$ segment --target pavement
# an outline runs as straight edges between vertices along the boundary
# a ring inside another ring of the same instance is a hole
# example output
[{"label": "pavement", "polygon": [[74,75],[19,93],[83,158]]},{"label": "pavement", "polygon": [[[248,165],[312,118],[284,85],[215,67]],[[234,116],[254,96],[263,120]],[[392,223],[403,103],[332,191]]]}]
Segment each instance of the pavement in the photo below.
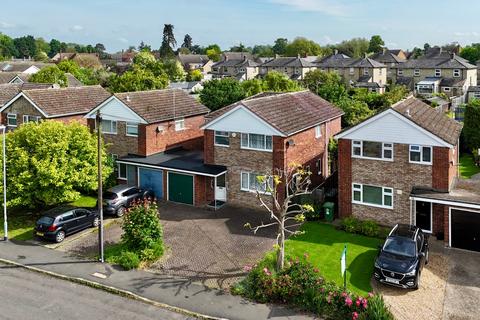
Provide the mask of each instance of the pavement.
[{"label": "pavement", "polygon": [[[314,319],[313,316],[278,305],[260,304],[252,302],[237,296],[233,296],[223,290],[213,289],[186,278],[157,274],[139,270],[122,271],[111,265],[71,256],[64,252],[25,242],[0,241],[0,262],[15,264],[20,267],[25,267],[63,279],[85,284],[107,291],[113,292],[165,308],[169,310],[199,317],[229,319]],[[100,274],[101,277],[94,276]]]},{"label": "pavement", "polygon": [[110,320],[128,320],[132,319],[143,320],[155,319],[170,320],[183,320],[196,319],[194,317],[171,311],[148,304],[136,301],[120,296],[104,292],[88,287],[54,278],[49,276],[14,267],[8,265],[0,264],[0,275],[2,292],[9,292],[2,295],[1,304],[0,318],[6,320],[35,320],[41,318],[53,320],[67,318],[73,320],[95,319]]}]

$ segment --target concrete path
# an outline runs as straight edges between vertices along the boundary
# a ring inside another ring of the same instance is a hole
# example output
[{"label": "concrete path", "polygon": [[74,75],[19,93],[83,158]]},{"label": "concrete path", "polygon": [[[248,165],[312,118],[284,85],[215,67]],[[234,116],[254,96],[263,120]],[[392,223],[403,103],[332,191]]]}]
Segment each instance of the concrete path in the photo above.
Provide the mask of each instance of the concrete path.
[{"label": "concrete path", "polygon": [[[232,319],[314,319],[311,316],[276,305],[257,304],[236,296],[231,295],[223,291],[209,288],[203,285],[195,283],[188,279],[177,277],[155,274],[143,271],[121,271],[110,265],[71,257],[65,253],[43,247],[22,242],[0,242],[0,260],[17,263],[60,275],[89,281],[128,292],[141,297],[167,305],[174,309],[174,307],[205,315],[221,318]],[[92,275],[96,272],[105,276],[105,280]]]}]

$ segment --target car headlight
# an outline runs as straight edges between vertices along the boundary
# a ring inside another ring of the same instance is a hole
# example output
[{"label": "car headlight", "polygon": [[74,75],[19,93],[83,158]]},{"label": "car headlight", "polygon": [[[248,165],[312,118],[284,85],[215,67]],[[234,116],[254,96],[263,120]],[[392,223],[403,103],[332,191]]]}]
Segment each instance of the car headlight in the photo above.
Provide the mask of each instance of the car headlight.
[{"label": "car headlight", "polygon": [[377,260],[375,260],[374,266],[377,268],[381,268],[381,266]]},{"label": "car headlight", "polygon": [[411,271],[408,272],[404,275],[409,276],[415,276],[416,272],[416,268],[412,268]]}]

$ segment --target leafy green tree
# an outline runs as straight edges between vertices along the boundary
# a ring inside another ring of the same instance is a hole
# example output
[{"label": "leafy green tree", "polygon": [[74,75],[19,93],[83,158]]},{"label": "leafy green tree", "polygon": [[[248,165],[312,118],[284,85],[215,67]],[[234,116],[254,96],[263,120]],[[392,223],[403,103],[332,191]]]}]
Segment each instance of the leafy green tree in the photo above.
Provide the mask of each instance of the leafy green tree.
[{"label": "leafy green tree", "polygon": [[185,49],[191,50],[192,46],[192,37],[188,34],[187,33],[184,37],[184,38],[183,42],[181,46],[183,48],[187,48]]},{"label": "leafy green tree", "polygon": [[172,24],[166,24],[164,25],[163,34],[163,38],[161,46],[159,52],[160,50],[160,56],[164,58],[171,58],[175,56],[173,49],[176,45],[177,43],[175,39],[173,31],[174,27]]},{"label": "leafy green tree", "polygon": [[283,55],[285,55],[287,46],[288,44],[288,40],[285,38],[280,38],[276,39],[272,48],[274,54]]},{"label": "leafy green tree", "polygon": [[12,56],[16,56],[18,55],[14,42],[12,38],[4,34],[0,33],[0,58],[2,57],[10,59]]},{"label": "leafy green tree", "polygon": [[43,39],[43,38],[40,37],[35,39],[35,42],[37,50],[37,55],[40,51],[41,52],[47,53],[50,52],[50,44]]},{"label": "leafy green tree", "polygon": [[322,55],[322,50],[321,46],[317,43],[311,40],[307,39],[303,37],[297,37],[290,43],[288,43],[285,49],[285,56],[295,56],[299,55],[304,56],[317,56]]},{"label": "leafy green tree", "polygon": [[48,83],[57,84],[65,88],[68,84],[67,79],[65,73],[61,70],[55,65],[51,65],[53,66],[48,66],[43,68],[38,72],[30,76],[29,81],[36,83]]},{"label": "leafy green tree", "polygon": [[428,43],[425,43],[424,46],[423,53],[426,54],[428,52],[431,47],[432,46]]},{"label": "leafy green tree", "polygon": [[64,60],[57,65],[59,69],[65,73],[69,73],[71,74],[85,85],[93,85],[101,83],[99,77],[99,72],[98,72],[91,68],[87,68],[81,67],[75,61],[71,60]]},{"label": "leafy green tree", "polygon": [[393,84],[389,86],[388,85],[387,91],[383,94],[385,102],[386,102],[384,106],[386,107],[390,106],[407,97],[410,92],[410,91],[406,86],[402,85],[397,85]]},{"label": "leafy green tree", "polygon": [[475,64],[480,60],[480,43],[472,43],[472,44],[463,48],[460,53],[460,56],[469,61],[470,63]]},{"label": "leafy green tree", "polygon": [[238,81],[234,79],[230,78],[225,78],[223,79],[216,79],[208,81],[203,84],[203,90],[201,91],[199,96],[202,103],[206,106],[213,111],[238,101],[245,98],[245,93],[242,87]]},{"label": "leafy green tree", "polygon": [[287,92],[298,91],[302,89],[298,82],[290,79],[282,73],[277,72],[273,71],[268,73],[263,80],[263,87],[264,91],[283,92]]},{"label": "leafy green tree", "polygon": [[335,48],[339,50],[338,51],[343,53],[353,58],[359,58],[364,56],[368,51],[370,44],[368,40],[364,38],[352,38],[354,39],[346,40],[342,41],[341,43],[336,45]]},{"label": "leafy green tree", "polygon": [[139,68],[134,68],[131,70],[126,72],[121,75],[112,75],[108,80],[108,87],[111,92],[122,92],[141,91],[159,89],[165,89],[168,85],[168,77],[165,73],[157,77],[152,71],[148,70]]},{"label": "leafy green tree", "polygon": [[49,42],[50,50],[48,53],[48,54],[50,58],[54,56],[56,54],[60,52],[61,52],[62,46],[62,45],[60,41],[55,39],[51,39],[50,44]]},{"label": "leafy green tree", "polygon": [[383,48],[383,47],[385,44],[383,40],[380,35],[373,35],[370,40],[369,45],[368,52],[373,53],[375,53],[382,52]]},{"label": "leafy green tree", "polygon": [[213,44],[208,46],[205,48],[205,54],[213,61],[220,61],[221,57],[221,52],[222,52],[220,48],[217,44]]},{"label": "leafy green tree", "polygon": [[166,73],[167,74],[170,81],[175,82],[184,81],[186,77],[186,73],[182,65],[178,60],[174,59],[168,59],[163,61],[163,66]]},{"label": "leafy green tree", "polygon": [[247,97],[250,96],[260,93],[264,91],[264,82],[260,79],[256,78],[252,79],[241,82],[241,85]]},{"label": "leafy green tree", "polygon": [[474,99],[465,106],[464,121],[463,133],[466,145],[471,151],[480,149],[480,99]]},{"label": "leafy green tree", "polygon": [[37,53],[37,48],[35,40],[33,36],[30,35],[17,38],[13,39],[17,54],[17,58],[34,57]]},{"label": "leafy green tree", "polygon": [[34,58],[35,61],[47,62],[49,59],[48,55],[43,51],[38,51]]},{"label": "leafy green tree", "polygon": [[97,43],[94,48],[95,50],[95,52],[100,53],[100,54],[104,52],[106,50],[105,46],[101,43]]},{"label": "leafy green tree", "polygon": [[201,71],[197,69],[193,70],[191,70],[187,75],[186,80],[189,81],[201,81],[203,78],[204,77]]},{"label": "leafy green tree", "polygon": [[260,57],[273,57],[275,54],[272,48],[272,46],[268,45],[255,45],[253,48],[252,53],[257,56]]},{"label": "leafy green tree", "polygon": [[[66,124],[56,121],[43,121],[37,124],[32,122],[24,124],[7,135],[7,148],[9,153],[7,159],[7,180],[9,205],[29,207],[50,206],[75,200],[79,197],[81,192],[90,192],[97,189],[97,144],[95,135],[85,126],[76,122]],[[112,167],[104,166],[104,180],[112,173]],[[103,162],[107,162],[106,150],[102,150]]]},{"label": "leafy green tree", "polygon": [[415,47],[414,48],[412,51],[412,56],[415,60],[416,59],[421,56],[423,55],[423,50],[421,48]]},{"label": "leafy green tree", "polygon": [[234,45],[236,46],[231,47],[229,51],[232,52],[252,52],[252,48],[251,47],[247,47],[242,43],[240,41],[239,45]]},{"label": "leafy green tree", "polygon": [[151,46],[144,43],[144,41],[142,40],[138,47],[138,51],[146,51],[151,52]]},{"label": "leafy green tree", "polygon": [[342,118],[342,126],[348,127],[353,126],[361,122],[371,116],[374,115],[374,111],[370,109],[366,103],[362,101],[356,100],[349,97],[344,97],[335,104],[341,109],[342,109],[345,114]]},{"label": "leafy green tree", "polygon": [[334,104],[347,95],[347,90],[343,80],[339,74],[334,72],[325,72],[317,69],[307,73],[303,81],[303,85],[313,92],[317,94],[326,100]]}]

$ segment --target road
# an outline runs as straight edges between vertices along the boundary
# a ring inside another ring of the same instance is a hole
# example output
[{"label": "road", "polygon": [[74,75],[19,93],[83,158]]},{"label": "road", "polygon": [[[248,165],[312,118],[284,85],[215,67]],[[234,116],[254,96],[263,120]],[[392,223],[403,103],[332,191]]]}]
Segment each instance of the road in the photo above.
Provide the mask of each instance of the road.
[{"label": "road", "polygon": [[112,294],[96,289],[22,269],[0,264],[0,319],[4,320],[65,319],[73,320],[98,319],[126,319],[145,320],[150,319],[173,320],[184,320],[193,318],[137,301]]}]

